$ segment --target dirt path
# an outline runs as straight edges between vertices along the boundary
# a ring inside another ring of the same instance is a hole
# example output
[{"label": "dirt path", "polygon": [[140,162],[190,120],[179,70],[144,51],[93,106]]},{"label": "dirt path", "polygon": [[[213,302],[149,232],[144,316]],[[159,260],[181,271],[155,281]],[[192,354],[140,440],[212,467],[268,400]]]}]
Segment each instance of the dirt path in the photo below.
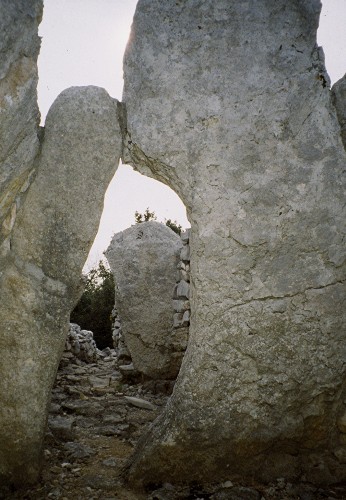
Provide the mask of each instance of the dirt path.
[{"label": "dirt path", "polygon": [[[93,364],[86,364],[80,361],[76,364],[63,359],[52,394],[49,422],[49,426],[44,447],[44,463],[40,482],[32,489],[0,494],[0,499],[13,500],[44,500],[48,499],[71,500],[177,500],[181,499],[244,500],[300,499],[305,500],[328,499],[346,499],[346,488],[338,487],[322,490],[308,484],[292,485],[280,479],[275,484],[264,486],[257,485],[256,489],[234,485],[229,481],[220,485],[204,486],[203,490],[184,488],[173,488],[169,483],[154,492],[142,493],[131,491],[122,484],[119,474],[123,466],[146,427],[157,417],[169,397],[161,391],[166,387],[163,383],[153,384],[149,387],[144,384],[128,384],[123,381],[114,357],[110,356]],[[151,405],[150,409],[137,407]]]}]

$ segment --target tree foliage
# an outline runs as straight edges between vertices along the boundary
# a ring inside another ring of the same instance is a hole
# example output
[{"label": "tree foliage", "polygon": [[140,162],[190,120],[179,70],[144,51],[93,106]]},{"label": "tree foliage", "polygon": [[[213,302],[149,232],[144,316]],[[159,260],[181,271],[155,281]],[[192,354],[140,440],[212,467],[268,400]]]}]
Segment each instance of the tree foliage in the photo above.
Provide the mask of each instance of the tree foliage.
[{"label": "tree foliage", "polygon": [[165,225],[169,227],[171,229],[176,233],[179,235],[181,235],[182,230],[182,226],[179,224],[178,224],[176,220],[174,221],[173,221],[170,219],[165,219]]},{"label": "tree foliage", "polygon": [[112,331],[111,327],[112,323],[111,314],[115,302],[114,289],[114,281],[112,272],[108,269],[103,261],[100,261],[97,267],[90,270],[86,276],[86,283],[84,292],[80,300],[75,308],[72,312],[70,318],[71,322],[79,324],[82,329],[91,330],[94,334],[94,339],[98,348],[102,349],[108,346],[112,348]]},{"label": "tree foliage", "polygon": [[[146,222],[152,220],[157,220],[157,217],[154,211],[151,212],[148,206],[147,208],[143,214],[137,211],[135,213],[135,222],[138,223]],[[176,220],[174,221],[170,219],[165,219],[165,225],[171,229],[180,236],[182,230],[182,226],[178,224]]]},{"label": "tree foliage", "polygon": [[149,207],[148,207],[143,214],[137,211],[135,213],[135,222],[138,223],[147,222],[151,220],[157,220],[157,218],[155,214],[155,212],[150,212]]}]

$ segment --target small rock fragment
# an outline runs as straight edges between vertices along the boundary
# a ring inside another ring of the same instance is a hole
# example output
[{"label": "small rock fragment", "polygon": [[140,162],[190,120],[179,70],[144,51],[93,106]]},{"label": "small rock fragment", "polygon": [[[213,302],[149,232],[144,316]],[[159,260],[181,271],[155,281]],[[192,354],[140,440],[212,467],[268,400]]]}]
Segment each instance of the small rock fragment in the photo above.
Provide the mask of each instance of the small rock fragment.
[{"label": "small rock fragment", "polygon": [[83,445],[77,442],[68,442],[64,444],[64,449],[67,451],[70,458],[87,458],[96,453],[93,449],[86,445]]},{"label": "small rock fragment", "polygon": [[75,422],[75,419],[61,416],[54,417],[50,417],[48,422],[49,428],[55,437],[67,440],[71,440],[74,435],[73,426]]},{"label": "small rock fragment", "polygon": [[124,396],[124,399],[129,403],[139,408],[151,410],[155,410],[158,408],[157,407],[148,401],[139,398],[128,396]]}]

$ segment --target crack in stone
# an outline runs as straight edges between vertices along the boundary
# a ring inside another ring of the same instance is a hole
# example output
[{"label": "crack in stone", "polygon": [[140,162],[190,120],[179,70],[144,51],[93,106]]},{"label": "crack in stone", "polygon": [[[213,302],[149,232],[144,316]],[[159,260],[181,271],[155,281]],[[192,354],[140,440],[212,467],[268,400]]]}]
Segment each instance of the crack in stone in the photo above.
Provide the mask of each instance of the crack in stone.
[{"label": "crack in stone", "polygon": [[278,296],[270,296],[262,297],[251,299],[247,301],[242,302],[229,307],[222,315],[226,314],[229,310],[246,305],[253,302],[263,302],[269,300],[275,300],[295,297],[303,294],[311,290],[322,290],[326,288],[340,284],[344,284],[346,281],[346,279],[331,283],[318,287],[309,287],[301,291],[295,293]]}]

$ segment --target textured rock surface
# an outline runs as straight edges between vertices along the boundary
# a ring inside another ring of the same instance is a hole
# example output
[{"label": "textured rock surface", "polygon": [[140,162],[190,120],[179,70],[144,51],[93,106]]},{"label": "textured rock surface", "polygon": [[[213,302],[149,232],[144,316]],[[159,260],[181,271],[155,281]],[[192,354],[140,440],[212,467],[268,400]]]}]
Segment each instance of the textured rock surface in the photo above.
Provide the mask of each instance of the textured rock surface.
[{"label": "textured rock surface", "polygon": [[38,78],[36,62],[40,46],[40,41],[36,30],[42,14],[42,0],[19,0],[15,2],[8,0],[2,0],[0,7],[0,113],[1,117],[0,124],[0,255],[5,252],[9,245],[8,237],[12,229],[17,213],[20,208],[25,193],[34,174],[34,160],[39,148],[38,132],[39,116],[36,88]]},{"label": "textured rock surface", "polygon": [[345,384],[345,218],[344,209],[345,183],[342,177],[346,158],[324,68],[322,51],[315,46],[320,6],[319,0],[287,2],[280,0],[162,2],[158,0],[139,0],[125,60],[124,100],[127,110],[127,159],[141,172],[168,183],[179,194],[187,208],[191,226],[191,318],[189,343],[172,399],[135,454],[128,477],[135,482],[224,479],[236,476],[267,479],[305,474],[307,479],[318,482],[345,479],[345,466],[338,450],[344,441],[336,425],[337,416],[344,413],[342,395]]},{"label": "textured rock surface", "polygon": [[80,326],[74,323],[70,323],[67,337],[65,343],[64,352],[65,356],[69,353],[73,357],[89,363],[95,362],[100,356],[100,352],[97,348],[96,344],[93,338],[93,332],[85,330],[82,330]]},{"label": "textured rock surface", "polygon": [[[106,362],[101,358],[96,363],[85,365],[82,361],[60,365],[52,393],[52,399],[44,449],[44,462],[39,484],[29,489],[25,488],[15,492],[0,490],[0,498],[8,500],[84,499],[155,500],[189,500],[193,498],[217,500],[295,500],[300,499],[309,500],[346,499],[346,486],[339,485],[321,489],[308,483],[300,482],[293,484],[281,478],[268,485],[256,484],[256,488],[237,484],[228,480],[218,484],[206,484],[189,487],[165,483],[158,489],[158,485],[153,484],[154,491],[139,492],[131,490],[119,482],[119,475],[127,457],[131,455],[134,446],[140,437],[163,408],[168,397],[150,388],[155,381],[132,385],[121,383],[116,360]],[[154,410],[134,406],[130,401],[150,402]],[[103,381],[104,387],[94,387],[94,379]]]},{"label": "textured rock surface", "polygon": [[341,133],[342,141],[346,150],[346,73],[341,79],[334,84],[332,89],[334,104],[336,108],[337,114],[341,129]]},{"label": "textured rock surface", "polygon": [[10,249],[0,276],[0,349],[2,356],[0,367],[0,482],[20,482],[34,480],[37,476],[41,447],[47,416],[46,408],[67,332],[69,315],[81,291],[81,271],[96,233],[102,211],[104,192],[115,171],[121,151],[121,138],[118,121],[116,101],[108,96],[105,90],[94,87],[69,88],[60,95],[48,112],[42,149],[38,164],[38,173],[27,194],[24,206],[18,215],[12,232]]},{"label": "textured rock surface", "polygon": [[182,356],[180,351],[176,352],[172,343],[173,315],[173,307],[172,298],[175,281],[176,269],[182,244],[178,235],[161,223],[151,221],[136,225],[119,233],[114,236],[106,254],[114,276],[115,284],[116,305],[121,321],[122,333],[126,346],[130,352],[134,368],[145,375],[155,378],[173,378],[178,374]]}]

